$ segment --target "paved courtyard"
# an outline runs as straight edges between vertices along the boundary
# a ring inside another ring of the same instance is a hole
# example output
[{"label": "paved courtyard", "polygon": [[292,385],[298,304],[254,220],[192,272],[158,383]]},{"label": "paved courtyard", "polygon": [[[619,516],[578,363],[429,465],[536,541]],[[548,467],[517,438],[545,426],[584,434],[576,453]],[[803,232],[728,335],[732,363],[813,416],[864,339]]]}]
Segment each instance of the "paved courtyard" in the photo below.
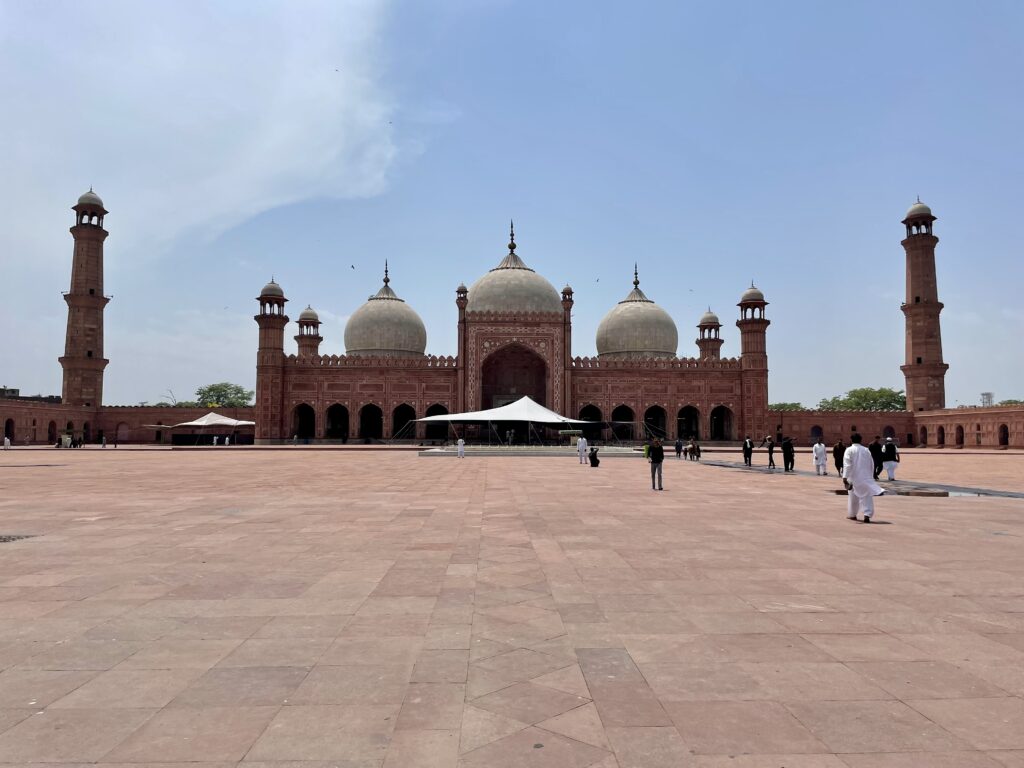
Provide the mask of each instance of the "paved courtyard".
[{"label": "paved courtyard", "polygon": [[[411,452],[294,450],[108,451],[13,450],[0,456],[0,533],[35,536],[0,545],[0,763],[199,764],[253,768],[510,768],[517,766],[564,768],[989,768],[1024,766],[1024,499],[986,498],[880,498],[876,526],[848,522],[835,477],[786,476],[668,461],[665,493],[651,492],[642,460],[608,460],[596,471],[571,458],[420,458]],[[951,483],[1019,491],[1024,457],[962,455],[906,460],[902,472]]]}]

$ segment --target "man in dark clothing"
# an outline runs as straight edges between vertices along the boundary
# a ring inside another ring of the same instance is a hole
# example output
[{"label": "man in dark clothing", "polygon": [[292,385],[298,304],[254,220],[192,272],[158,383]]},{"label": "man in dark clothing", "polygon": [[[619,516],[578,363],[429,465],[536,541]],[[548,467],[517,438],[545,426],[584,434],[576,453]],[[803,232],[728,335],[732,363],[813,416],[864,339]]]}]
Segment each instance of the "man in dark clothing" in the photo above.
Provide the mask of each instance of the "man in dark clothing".
[{"label": "man in dark clothing", "polygon": [[590,448],[588,459],[591,467],[596,468],[599,466],[600,460],[597,454],[599,449],[595,446]]},{"label": "man in dark clothing", "polygon": [[882,448],[879,436],[875,436],[873,442],[868,447],[869,450],[874,463],[874,480],[878,480],[880,474],[883,468]]},{"label": "man in dark clothing", "polygon": [[794,466],[795,450],[791,438],[785,436],[782,442],[782,449],[784,465],[784,471],[789,472],[794,470]]},{"label": "man in dark clothing", "polygon": [[774,461],[774,456],[775,442],[770,436],[766,436],[762,441],[761,446],[766,446],[768,453],[768,470],[776,468],[776,465]]},{"label": "man in dark clothing", "polygon": [[683,449],[683,442],[681,438],[677,438],[674,445],[675,453],[678,461],[680,459]]},{"label": "man in dark clothing", "polygon": [[743,453],[744,463],[748,467],[752,466],[752,454],[754,449],[754,445],[751,438],[748,434],[744,440],[742,449]]},{"label": "man in dark clothing", "polygon": [[840,438],[833,448],[833,453],[834,463],[837,471],[841,478],[843,467],[843,460],[846,448],[842,440]]},{"label": "man in dark clothing", "polygon": [[652,490],[663,491],[662,474],[662,467],[664,460],[664,449],[659,439],[654,439],[648,450],[648,457],[651,467],[651,474]]}]

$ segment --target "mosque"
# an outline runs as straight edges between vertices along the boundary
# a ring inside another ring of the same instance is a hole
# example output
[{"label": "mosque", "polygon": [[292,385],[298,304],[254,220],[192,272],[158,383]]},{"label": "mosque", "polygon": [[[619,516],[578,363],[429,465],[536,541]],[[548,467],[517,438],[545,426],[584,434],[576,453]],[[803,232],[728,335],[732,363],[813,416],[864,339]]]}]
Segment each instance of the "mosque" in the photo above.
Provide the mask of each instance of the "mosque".
[{"label": "mosque", "polygon": [[[493,408],[527,396],[549,409],[595,424],[586,429],[592,439],[629,440],[651,435],[731,442],[750,436],[785,433],[804,446],[820,436],[831,442],[854,431],[895,437],[902,445],[1024,447],[1024,407],[945,408],[944,378],[948,367],[943,358],[935,261],[934,214],[919,200],[905,214],[906,298],[900,307],[906,319],[906,412],[823,411],[773,412],[768,409],[767,299],[755,285],[739,292],[735,321],[740,343],[740,357],[721,358],[723,322],[710,309],[696,322],[695,354],[679,356],[679,332],[675,320],[643,291],[635,267],[632,288],[606,313],[597,330],[595,358],[572,355],[573,290],[568,284],[559,291],[521,258],[511,231],[507,254],[469,288],[461,283],[455,290],[458,347],[456,356],[427,355],[427,332],[419,315],[394,289],[386,265],[381,288],[352,313],[344,330],[345,355],[320,355],[321,322],[309,305],[297,315],[296,347],[286,350],[286,291],[273,280],[259,292],[256,402],[252,408],[222,409],[229,417],[256,421],[255,432],[235,437],[273,444],[299,438],[311,442],[405,439],[419,441],[448,439],[447,425],[416,423],[419,417]],[[199,417],[206,409],[104,405],[103,311],[110,299],[102,292],[106,210],[100,196],[91,190],[78,197],[71,234],[74,241],[70,288],[64,296],[68,311],[61,398],[20,398],[0,389],[0,421],[12,443],[54,443],[58,435],[72,435],[88,444],[109,437],[122,442],[170,442],[170,433],[161,427]]]}]

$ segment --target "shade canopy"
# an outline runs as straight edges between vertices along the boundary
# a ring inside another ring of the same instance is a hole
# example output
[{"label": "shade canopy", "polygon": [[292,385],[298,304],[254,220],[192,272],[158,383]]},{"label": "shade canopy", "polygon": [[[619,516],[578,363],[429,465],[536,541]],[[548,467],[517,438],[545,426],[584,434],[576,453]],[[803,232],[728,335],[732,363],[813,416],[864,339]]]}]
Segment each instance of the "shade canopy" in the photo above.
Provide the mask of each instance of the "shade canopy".
[{"label": "shade canopy", "polygon": [[497,408],[480,411],[457,414],[448,414],[424,417],[416,420],[422,422],[466,423],[519,421],[543,424],[594,424],[589,422],[566,417],[544,407],[534,401],[527,395],[514,402]]},{"label": "shade canopy", "polygon": [[255,421],[237,420],[211,412],[195,420],[171,425],[144,425],[145,427],[163,429],[183,427],[234,427],[255,426]]}]

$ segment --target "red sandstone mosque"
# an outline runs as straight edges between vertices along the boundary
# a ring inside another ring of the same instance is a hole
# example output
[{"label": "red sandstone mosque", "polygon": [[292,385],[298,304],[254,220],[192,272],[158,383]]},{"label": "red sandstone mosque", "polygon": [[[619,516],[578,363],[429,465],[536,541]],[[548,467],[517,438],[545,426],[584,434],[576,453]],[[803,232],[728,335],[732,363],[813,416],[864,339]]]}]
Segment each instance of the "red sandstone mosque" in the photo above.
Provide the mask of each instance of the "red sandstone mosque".
[{"label": "red sandstone mosque", "polygon": [[[225,409],[230,417],[255,420],[255,442],[374,440],[444,440],[446,425],[414,423],[415,418],[498,407],[526,395],[563,415],[595,422],[591,437],[629,440],[648,434],[719,441],[784,432],[804,444],[822,435],[829,443],[854,431],[895,437],[904,445],[1024,447],[1024,407],[945,409],[945,376],[935,264],[934,216],[928,206],[917,201],[904,217],[906,265],[906,364],[907,412],[769,411],[768,402],[767,316],[765,295],[753,285],[740,295],[736,320],[741,350],[739,358],[720,358],[722,321],[710,310],[698,320],[695,356],[679,356],[676,321],[643,292],[635,269],[632,290],[603,317],[596,334],[597,357],[572,356],[572,287],[560,291],[521,259],[512,232],[505,257],[470,287],[459,285],[455,292],[459,346],[456,357],[426,355],[427,332],[417,312],[393,290],[386,265],[382,287],[351,315],[344,332],[346,355],[320,355],[320,320],[311,306],[298,313],[295,352],[285,349],[287,297],[274,280],[259,293],[256,403],[252,409]],[[0,397],[4,434],[15,443],[52,443],[68,432],[85,441],[170,442],[170,434],[160,426],[189,420],[207,409],[103,406],[103,311],[109,300],[103,292],[104,203],[92,189],[78,199],[71,233],[74,241],[66,339],[61,400]]]}]

